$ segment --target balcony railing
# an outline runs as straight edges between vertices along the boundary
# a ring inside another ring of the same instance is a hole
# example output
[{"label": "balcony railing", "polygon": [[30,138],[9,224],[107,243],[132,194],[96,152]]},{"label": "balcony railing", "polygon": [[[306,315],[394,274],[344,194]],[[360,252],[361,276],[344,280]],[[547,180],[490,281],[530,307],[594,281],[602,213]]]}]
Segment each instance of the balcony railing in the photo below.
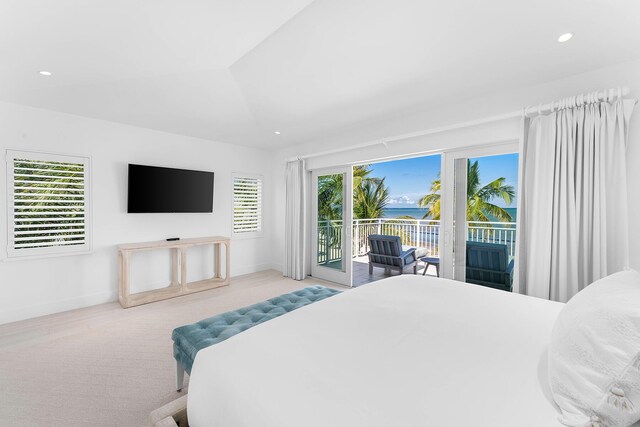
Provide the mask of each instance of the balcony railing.
[{"label": "balcony railing", "polygon": [[[379,218],[381,219],[358,219],[353,221],[352,228],[352,257],[364,256],[369,250],[368,236],[372,234],[400,235],[403,245],[426,248],[431,256],[439,256],[440,221],[432,220]],[[492,222],[470,221],[467,224],[468,241],[474,241],[505,244],[508,248],[510,258],[514,258],[515,252],[516,228],[516,222]],[[317,251],[319,264],[330,263],[342,259],[342,220],[337,221],[318,221],[318,228]]]},{"label": "balcony railing", "polygon": [[317,264],[328,264],[342,259],[342,220],[335,220],[331,221],[318,221],[317,240]]}]

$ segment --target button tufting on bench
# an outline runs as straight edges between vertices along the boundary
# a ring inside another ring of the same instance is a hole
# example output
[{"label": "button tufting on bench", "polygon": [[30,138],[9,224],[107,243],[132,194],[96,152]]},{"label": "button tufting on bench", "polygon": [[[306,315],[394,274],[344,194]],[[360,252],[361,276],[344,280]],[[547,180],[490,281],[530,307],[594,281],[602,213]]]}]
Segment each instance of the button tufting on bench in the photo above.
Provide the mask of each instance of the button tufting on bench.
[{"label": "button tufting on bench", "polygon": [[277,317],[309,304],[340,293],[340,291],[317,285],[283,295],[249,306],[214,316],[195,323],[175,328],[172,334],[174,357],[184,368],[189,374],[196,355],[199,350],[218,343],[259,324]]}]

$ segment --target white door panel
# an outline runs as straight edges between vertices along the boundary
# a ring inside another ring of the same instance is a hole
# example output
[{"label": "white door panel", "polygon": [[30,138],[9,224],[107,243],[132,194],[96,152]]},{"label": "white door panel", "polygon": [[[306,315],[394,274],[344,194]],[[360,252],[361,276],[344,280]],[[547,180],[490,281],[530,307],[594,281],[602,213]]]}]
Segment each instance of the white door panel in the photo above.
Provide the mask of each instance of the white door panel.
[{"label": "white door panel", "polygon": [[352,206],[353,190],[352,166],[319,170],[312,172],[311,213],[312,218],[311,237],[311,272],[312,276],[351,287],[352,271],[351,246],[352,224]]}]

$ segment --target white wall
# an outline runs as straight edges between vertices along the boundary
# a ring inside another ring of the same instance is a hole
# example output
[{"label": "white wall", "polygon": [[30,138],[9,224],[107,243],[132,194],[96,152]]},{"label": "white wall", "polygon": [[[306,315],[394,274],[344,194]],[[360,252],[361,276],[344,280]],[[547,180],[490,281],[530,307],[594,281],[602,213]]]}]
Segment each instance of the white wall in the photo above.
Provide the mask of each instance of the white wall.
[{"label": "white wall", "polygon": [[[284,166],[286,158],[467,121],[515,111],[527,105],[542,103],[583,92],[623,85],[630,86],[633,97],[640,98],[640,61],[633,61],[529,88],[492,94],[485,97],[374,123],[364,123],[349,130],[275,153],[186,137],[103,121],[10,104],[0,103],[0,143],[3,149],[32,150],[92,157],[93,185],[93,250],[92,254],[42,259],[0,262],[0,323],[116,300],[117,292],[117,261],[116,244],[161,239],[172,236],[231,235],[231,203],[230,182],[232,170],[265,175],[264,201],[265,235],[258,239],[236,240],[232,242],[232,276],[274,267],[281,269],[284,250]],[[214,214],[126,214],[126,163],[138,163],[215,171]],[[519,123],[517,118],[465,129],[390,143],[387,148],[381,145],[310,159],[308,163],[311,168],[377,160],[384,158],[515,139],[519,137]],[[629,212],[640,212],[640,195],[635,184],[640,182],[640,112],[639,105],[631,121],[628,155]],[[167,254],[142,256],[133,273],[134,282],[157,285],[167,280]],[[640,270],[640,222],[632,220],[630,232],[631,266]],[[209,270],[205,263],[207,253],[203,251],[193,263],[193,279],[203,277]],[[0,197],[0,242],[6,243],[6,198]],[[4,172],[0,176],[0,188],[6,188],[5,176]]]},{"label": "white wall", "polygon": [[[92,157],[93,250],[90,254],[28,260],[4,260],[0,264],[0,323],[8,322],[109,301],[117,300],[117,256],[116,245],[127,242],[158,240],[173,236],[190,237],[217,235],[231,236],[231,172],[236,171],[264,175],[264,201],[265,225],[272,223],[269,215],[272,209],[270,202],[271,187],[270,152],[171,134],[114,123],[0,102],[0,142],[3,154],[6,149],[49,152]],[[135,163],[215,171],[214,214],[126,214],[127,163]],[[232,241],[231,274],[235,276],[269,268],[270,239],[269,226],[261,238]],[[133,272],[133,281],[157,286],[168,283],[168,254],[140,255]],[[206,257],[211,251],[194,251],[189,279],[204,278],[211,269]],[[0,241],[3,247],[2,259],[6,256],[6,197],[0,197]],[[0,176],[0,188],[6,189],[6,175],[4,171]],[[150,286],[139,286],[136,290],[146,289]]]},{"label": "white wall", "polygon": [[[390,120],[368,123],[344,132],[277,152],[273,167],[274,187],[273,236],[274,252],[273,265],[282,267],[284,248],[284,166],[287,158],[356,145],[413,132],[442,127],[517,111],[526,106],[535,105],[586,92],[620,86],[628,86],[632,91],[630,96],[640,99],[640,60],[596,70],[537,86],[491,94],[481,98],[475,98],[462,103],[427,109],[420,113],[398,117]],[[519,119],[509,119],[492,123],[389,143],[388,148],[381,144],[372,147],[356,149],[339,153],[310,158],[308,164],[309,169],[378,160],[390,157],[437,151],[445,149],[519,139],[520,128]],[[640,211],[640,192],[635,184],[640,182],[640,105],[637,105],[631,120],[628,151],[629,211],[635,213],[629,217],[634,219]],[[640,271],[640,222],[632,220],[630,224],[630,244],[631,266]]]}]

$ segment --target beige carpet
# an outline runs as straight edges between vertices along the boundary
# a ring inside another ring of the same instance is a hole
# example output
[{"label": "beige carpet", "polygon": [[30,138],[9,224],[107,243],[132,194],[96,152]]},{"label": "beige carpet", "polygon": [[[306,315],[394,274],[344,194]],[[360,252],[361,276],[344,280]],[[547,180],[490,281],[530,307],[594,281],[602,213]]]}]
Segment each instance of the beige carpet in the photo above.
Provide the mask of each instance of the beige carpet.
[{"label": "beige carpet", "polygon": [[177,326],[194,322],[213,315],[264,300],[321,281],[308,279],[302,283],[283,278],[279,272],[269,271],[233,278],[231,286],[123,310],[116,302],[0,326],[0,426],[26,426],[146,426],[149,412],[185,394],[175,392],[175,364],[172,354],[171,331]]}]

